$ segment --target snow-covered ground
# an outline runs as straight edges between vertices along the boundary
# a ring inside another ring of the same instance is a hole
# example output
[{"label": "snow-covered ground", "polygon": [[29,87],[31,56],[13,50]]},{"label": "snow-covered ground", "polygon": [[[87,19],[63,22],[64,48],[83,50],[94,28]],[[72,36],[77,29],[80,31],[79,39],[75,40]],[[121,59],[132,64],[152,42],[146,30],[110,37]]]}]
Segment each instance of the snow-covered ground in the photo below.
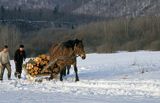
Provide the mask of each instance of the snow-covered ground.
[{"label": "snow-covered ground", "polygon": [[[25,79],[17,80],[12,76],[13,80],[7,81],[5,73],[5,80],[2,82],[0,82],[0,103],[59,103],[90,103],[160,103],[160,52],[142,51],[135,52],[121,52],[110,54],[88,54],[86,60],[81,60],[81,58],[78,58],[78,66],[80,81],[78,82],[74,82],[74,72],[72,68],[71,74],[65,78],[63,82],[56,80],[50,81],[44,80],[41,83],[37,82],[29,81]],[[14,64],[12,60],[12,64],[13,74],[14,72]]]}]

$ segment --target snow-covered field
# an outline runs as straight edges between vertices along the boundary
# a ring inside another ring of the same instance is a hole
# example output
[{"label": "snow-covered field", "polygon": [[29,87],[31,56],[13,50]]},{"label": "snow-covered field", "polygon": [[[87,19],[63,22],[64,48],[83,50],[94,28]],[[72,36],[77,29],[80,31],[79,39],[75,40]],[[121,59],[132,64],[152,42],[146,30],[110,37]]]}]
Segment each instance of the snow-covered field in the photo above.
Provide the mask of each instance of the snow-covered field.
[{"label": "snow-covered field", "polygon": [[[48,81],[44,80],[40,83],[26,80],[23,75],[23,79],[19,80],[14,79],[14,76],[12,76],[13,80],[8,81],[5,74],[5,80],[2,82],[0,82],[0,103],[160,103],[160,52],[142,51],[135,52],[122,52],[110,54],[88,54],[86,60],[81,60],[81,58],[78,58],[78,65],[80,81],[78,82],[74,82],[74,72],[72,68],[71,74],[65,78],[63,82],[61,82],[58,80]],[[12,65],[13,71],[14,73],[14,64],[12,60]]]}]

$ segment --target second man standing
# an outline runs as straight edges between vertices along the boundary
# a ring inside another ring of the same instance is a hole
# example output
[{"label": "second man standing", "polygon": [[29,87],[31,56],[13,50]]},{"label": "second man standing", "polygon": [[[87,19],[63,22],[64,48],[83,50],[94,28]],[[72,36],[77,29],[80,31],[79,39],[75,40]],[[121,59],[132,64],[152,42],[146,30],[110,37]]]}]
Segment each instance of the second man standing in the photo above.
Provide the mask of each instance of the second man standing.
[{"label": "second man standing", "polygon": [[24,49],[24,45],[20,45],[19,48],[20,49],[17,49],[14,56],[14,60],[16,68],[15,75],[16,79],[18,76],[19,80],[21,78],[22,68],[23,61],[26,59],[26,54]]}]

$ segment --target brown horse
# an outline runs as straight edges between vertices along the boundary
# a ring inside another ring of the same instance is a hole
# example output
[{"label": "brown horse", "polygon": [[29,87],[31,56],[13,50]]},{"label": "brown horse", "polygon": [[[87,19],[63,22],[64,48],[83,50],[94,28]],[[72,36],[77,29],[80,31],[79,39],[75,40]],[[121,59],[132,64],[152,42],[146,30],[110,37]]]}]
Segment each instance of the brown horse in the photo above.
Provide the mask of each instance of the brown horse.
[{"label": "brown horse", "polygon": [[76,81],[79,81],[77,66],[77,64],[76,57],[80,56],[83,60],[84,58],[85,60],[86,56],[83,43],[82,40],[74,39],[76,40],[70,40],[66,42],[64,42],[57,44],[53,45],[50,51],[50,55],[51,59],[49,64],[47,68],[49,68],[51,71],[50,79],[52,79],[56,77],[60,72],[60,80],[63,81],[63,72],[66,66],[71,65],[75,66],[74,67]]}]

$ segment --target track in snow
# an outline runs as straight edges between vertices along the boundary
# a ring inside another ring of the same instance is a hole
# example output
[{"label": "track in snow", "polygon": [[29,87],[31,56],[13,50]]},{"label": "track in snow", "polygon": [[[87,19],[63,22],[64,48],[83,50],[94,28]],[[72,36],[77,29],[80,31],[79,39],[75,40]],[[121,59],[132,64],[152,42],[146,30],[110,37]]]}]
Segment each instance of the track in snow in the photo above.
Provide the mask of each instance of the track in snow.
[{"label": "track in snow", "polygon": [[[160,81],[154,81],[150,80],[146,81],[131,81],[127,80],[119,81],[96,81],[92,80],[86,81],[88,80],[83,80],[79,82],[75,83],[74,81],[70,80],[62,82],[58,81],[44,81],[41,83],[30,82],[25,80],[13,80],[11,81],[5,81],[1,83],[1,85],[0,89],[4,88],[6,89],[5,91],[15,90],[16,91],[23,90],[41,92],[50,92],[55,93],[53,92],[62,93],[66,93],[86,95],[99,95],[118,96],[134,96],[153,97],[160,97]],[[7,86],[7,90],[6,88]]]}]

